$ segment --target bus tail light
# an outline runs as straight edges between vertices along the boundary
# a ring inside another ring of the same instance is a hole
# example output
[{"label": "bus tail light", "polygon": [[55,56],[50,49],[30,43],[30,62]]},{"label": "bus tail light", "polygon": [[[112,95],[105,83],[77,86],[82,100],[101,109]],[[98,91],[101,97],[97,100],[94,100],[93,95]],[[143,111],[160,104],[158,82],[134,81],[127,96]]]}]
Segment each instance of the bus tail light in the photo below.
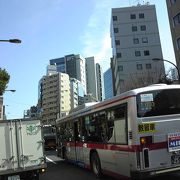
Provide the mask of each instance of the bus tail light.
[{"label": "bus tail light", "polygon": [[152,136],[146,136],[144,137],[140,137],[140,144],[143,145],[148,145],[152,144]]}]

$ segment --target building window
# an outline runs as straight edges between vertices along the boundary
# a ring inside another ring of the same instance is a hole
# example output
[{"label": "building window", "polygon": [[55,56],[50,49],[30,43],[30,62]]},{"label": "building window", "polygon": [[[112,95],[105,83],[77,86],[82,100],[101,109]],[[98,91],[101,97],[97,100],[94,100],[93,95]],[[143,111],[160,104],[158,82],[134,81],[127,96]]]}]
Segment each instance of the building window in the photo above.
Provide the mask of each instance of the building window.
[{"label": "building window", "polygon": [[132,32],[137,31],[137,26],[132,26],[132,31],[134,31]]},{"label": "building window", "polygon": [[117,21],[117,16],[113,16],[113,21]]},{"label": "building window", "polygon": [[138,70],[142,70],[142,64],[138,64],[136,65],[137,69]]},{"label": "building window", "polygon": [[150,64],[146,64],[146,69],[151,69],[151,64],[149,63]]},{"label": "building window", "polygon": [[139,39],[138,38],[134,38],[133,41],[134,44],[139,44]]},{"label": "building window", "polygon": [[148,38],[147,37],[143,37],[142,39],[142,43],[148,43]]},{"label": "building window", "polygon": [[120,85],[123,86],[125,85],[123,84],[125,84],[123,79],[118,80],[120,81]]},{"label": "building window", "polygon": [[176,0],[170,0],[170,3],[171,5],[176,3]]},{"label": "building window", "polygon": [[173,18],[174,26],[176,26],[180,24],[180,13],[179,13],[174,17]]},{"label": "building window", "polygon": [[150,54],[149,50],[145,50],[144,52],[144,56],[149,56]]},{"label": "building window", "polygon": [[120,45],[120,40],[115,40],[115,44],[118,45]]},{"label": "building window", "polygon": [[116,57],[119,58],[121,58],[121,53],[117,53]]},{"label": "building window", "polygon": [[177,48],[180,49],[180,38],[178,38],[177,41]]},{"label": "building window", "polygon": [[118,31],[119,33],[118,28],[114,28],[114,33],[118,33]]},{"label": "building window", "polygon": [[141,52],[139,51],[135,51],[135,56],[138,57],[136,56],[141,56]]},{"label": "building window", "polygon": [[131,14],[130,17],[132,19],[136,19],[136,15],[135,14]]},{"label": "building window", "polygon": [[143,25],[140,27],[141,31],[146,31],[146,25]]},{"label": "building window", "polygon": [[118,66],[118,71],[123,71],[123,66],[121,65]]},{"label": "building window", "polygon": [[140,19],[144,19],[144,13],[140,13],[139,16]]}]

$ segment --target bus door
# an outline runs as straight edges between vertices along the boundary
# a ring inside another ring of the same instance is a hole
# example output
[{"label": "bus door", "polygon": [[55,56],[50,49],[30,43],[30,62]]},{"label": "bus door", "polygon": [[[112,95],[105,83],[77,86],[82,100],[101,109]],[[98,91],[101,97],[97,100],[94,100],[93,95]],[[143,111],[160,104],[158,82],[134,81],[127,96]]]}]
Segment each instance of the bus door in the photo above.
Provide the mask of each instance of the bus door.
[{"label": "bus door", "polygon": [[129,175],[129,160],[128,141],[128,135],[127,111],[127,104],[125,103],[114,109],[114,132],[116,147],[114,151],[114,156],[116,161],[116,165],[117,171],[118,173],[125,176]]},{"label": "bus door", "polygon": [[74,129],[74,125],[72,121],[68,122],[67,121],[65,129],[66,143],[66,153],[67,159],[74,161],[76,161],[76,155],[75,144]]},{"label": "bus door", "polygon": [[79,120],[80,121],[75,121],[74,124],[74,130],[75,144],[75,148],[76,160],[78,164],[78,165],[82,166],[84,165],[83,161],[84,163],[84,159],[83,144],[84,144],[82,139],[81,126],[81,121]]}]

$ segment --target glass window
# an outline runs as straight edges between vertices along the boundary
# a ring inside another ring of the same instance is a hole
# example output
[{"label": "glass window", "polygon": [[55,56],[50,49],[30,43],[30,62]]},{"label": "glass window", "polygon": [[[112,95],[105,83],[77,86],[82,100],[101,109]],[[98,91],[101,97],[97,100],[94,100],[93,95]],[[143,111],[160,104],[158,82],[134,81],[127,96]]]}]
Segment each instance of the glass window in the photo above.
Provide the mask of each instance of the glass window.
[{"label": "glass window", "polygon": [[134,38],[133,41],[134,44],[139,44],[139,39],[138,38]]},{"label": "glass window", "polygon": [[150,64],[146,64],[146,69],[151,69],[151,64],[149,63]]},{"label": "glass window", "polygon": [[140,27],[141,31],[146,31],[146,25],[143,25]]},{"label": "glass window", "polygon": [[118,33],[118,31],[119,33],[118,28],[114,28],[114,33]]},{"label": "glass window", "polygon": [[123,66],[121,65],[118,66],[118,71],[123,71]]},{"label": "glass window", "polygon": [[138,70],[142,70],[142,64],[138,64],[136,65],[137,69]]},{"label": "glass window", "polygon": [[180,23],[180,13],[179,13],[174,17],[173,18],[174,26],[178,26]]},{"label": "glass window", "polygon": [[115,44],[118,45],[120,45],[120,40],[115,40]]},{"label": "glass window", "polygon": [[144,19],[144,13],[140,13],[139,16],[140,19]]},{"label": "glass window", "polygon": [[170,0],[171,5],[176,3],[176,0]]},{"label": "glass window", "polygon": [[180,38],[178,38],[177,41],[177,48],[180,49]]},{"label": "glass window", "polygon": [[113,16],[113,21],[117,21],[117,16]]},{"label": "glass window", "polygon": [[141,52],[139,51],[135,51],[135,56],[138,57],[136,56],[141,56]]},{"label": "glass window", "polygon": [[144,56],[149,56],[150,54],[149,50],[145,50],[144,52]]},{"label": "glass window", "polygon": [[143,37],[142,39],[142,43],[148,43],[148,38],[147,37]]},{"label": "glass window", "polygon": [[180,95],[180,89],[168,89],[166,90],[159,90],[151,91],[143,93],[137,95],[137,116],[140,117],[145,117],[156,116],[174,114],[180,114],[180,98],[179,93]]},{"label": "glass window", "polygon": [[136,19],[136,15],[135,14],[131,14],[130,17],[132,19]]},{"label": "glass window", "polygon": [[132,26],[132,31],[134,31],[132,32],[137,31],[137,26]]},{"label": "glass window", "polygon": [[117,53],[116,57],[119,58],[121,58],[121,53]]}]

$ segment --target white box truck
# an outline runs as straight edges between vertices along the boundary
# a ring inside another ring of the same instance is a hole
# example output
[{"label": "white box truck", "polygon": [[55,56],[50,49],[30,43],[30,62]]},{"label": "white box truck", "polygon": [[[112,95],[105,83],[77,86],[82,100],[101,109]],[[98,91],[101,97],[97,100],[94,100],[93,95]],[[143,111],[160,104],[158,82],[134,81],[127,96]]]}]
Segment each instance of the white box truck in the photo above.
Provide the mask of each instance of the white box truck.
[{"label": "white box truck", "polygon": [[33,120],[19,119],[17,120],[10,120],[0,121],[0,180],[24,179],[25,180],[38,180],[40,173],[45,171],[46,167],[46,161],[44,153],[43,142],[42,132],[42,128],[40,120]]}]

